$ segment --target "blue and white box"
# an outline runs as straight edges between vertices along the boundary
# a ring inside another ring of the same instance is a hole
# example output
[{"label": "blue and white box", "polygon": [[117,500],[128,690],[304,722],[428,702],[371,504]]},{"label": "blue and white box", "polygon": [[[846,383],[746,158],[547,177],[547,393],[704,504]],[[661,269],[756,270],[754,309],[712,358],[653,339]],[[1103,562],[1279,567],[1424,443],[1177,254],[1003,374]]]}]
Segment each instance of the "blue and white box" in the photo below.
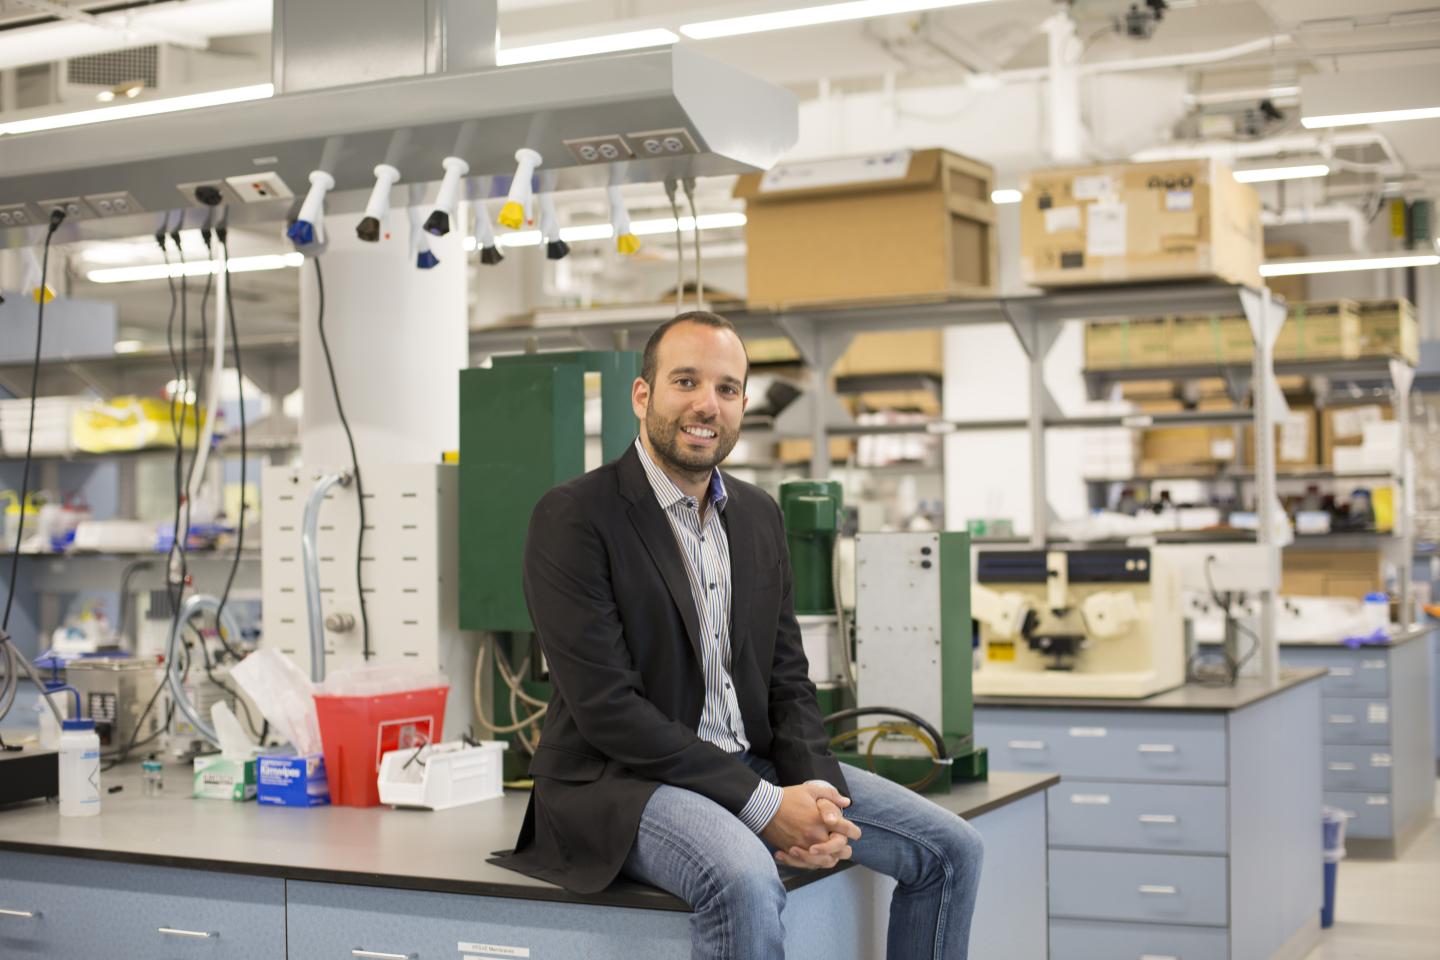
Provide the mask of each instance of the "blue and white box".
[{"label": "blue and white box", "polygon": [[330,804],[328,782],[322,753],[303,756],[261,756],[257,761],[258,799],[259,804],[294,807],[310,807]]}]

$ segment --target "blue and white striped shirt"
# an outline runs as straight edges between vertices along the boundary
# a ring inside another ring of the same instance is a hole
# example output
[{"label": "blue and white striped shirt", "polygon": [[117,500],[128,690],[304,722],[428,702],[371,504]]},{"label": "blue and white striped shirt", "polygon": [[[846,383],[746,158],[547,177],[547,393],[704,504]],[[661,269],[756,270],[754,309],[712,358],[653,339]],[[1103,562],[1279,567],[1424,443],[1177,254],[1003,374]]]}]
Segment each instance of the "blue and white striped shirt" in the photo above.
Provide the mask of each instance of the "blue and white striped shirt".
[{"label": "blue and white striped shirt", "polygon": [[[742,753],[750,748],[731,674],[730,618],[732,606],[730,554],[727,534],[720,518],[729,500],[720,471],[712,470],[707,497],[709,504],[702,522],[699,500],[684,493],[650,458],[641,440],[637,438],[636,447],[643,468],[680,548],[699,619],[705,699],[696,735],[730,753]],[[780,787],[763,780],[738,816],[754,833],[760,833],[778,811],[783,794]]]}]

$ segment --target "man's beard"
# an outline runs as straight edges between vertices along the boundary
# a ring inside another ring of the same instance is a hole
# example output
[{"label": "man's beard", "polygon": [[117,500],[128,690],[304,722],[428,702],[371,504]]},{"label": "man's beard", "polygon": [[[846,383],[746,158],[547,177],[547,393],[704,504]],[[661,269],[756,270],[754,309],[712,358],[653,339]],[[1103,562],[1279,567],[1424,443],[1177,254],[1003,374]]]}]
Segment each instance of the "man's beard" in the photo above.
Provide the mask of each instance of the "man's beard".
[{"label": "man's beard", "polygon": [[715,431],[717,435],[714,447],[708,450],[687,450],[682,445],[681,419],[664,419],[651,407],[646,414],[645,426],[652,448],[659,457],[674,469],[681,472],[700,473],[708,471],[724,460],[738,443],[738,430],[728,430],[717,417],[714,422],[706,423],[691,420],[691,425],[702,426]]}]

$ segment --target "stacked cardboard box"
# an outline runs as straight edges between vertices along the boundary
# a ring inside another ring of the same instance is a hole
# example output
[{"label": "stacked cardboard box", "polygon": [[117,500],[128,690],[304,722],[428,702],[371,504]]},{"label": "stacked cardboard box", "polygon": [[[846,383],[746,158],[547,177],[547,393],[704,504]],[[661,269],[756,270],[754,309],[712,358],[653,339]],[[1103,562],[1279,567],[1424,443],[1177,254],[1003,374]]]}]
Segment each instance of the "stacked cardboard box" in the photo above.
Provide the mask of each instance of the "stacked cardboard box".
[{"label": "stacked cardboard box", "polygon": [[1277,361],[1300,361],[1353,359],[1360,356],[1361,342],[1359,312],[1354,300],[1316,301],[1289,304],[1286,321],[1276,342],[1274,356]]},{"label": "stacked cardboard box", "polygon": [[1361,356],[1394,356],[1402,358],[1414,365],[1419,364],[1420,336],[1419,327],[1413,305],[1406,299],[1360,301],[1358,307],[1360,340],[1359,349]]},{"label": "stacked cardboard box", "polygon": [[1263,244],[1258,195],[1251,187],[1237,183],[1228,167],[1214,160],[1195,159],[1143,164],[1119,164],[1050,170],[1031,174],[1024,183],[1021,222],[1022,271],[1026,282],[1042,288],[1160,280],[1216,279],[1259,286]]},{"label": "stacked cardboard box", "polygon": [[1085,361],[1087,369],[1098,370],[1151,367],[1168,365],[1171,361],[1171,319],[1167,317],[1151,317],[1114,321],[1098,321],[1087,324],[1085,342]]},{"label": "stacked cardboard box", "polygon": [[997,290],[997,251],[994,238],[993,167],[938,148],[776,166],[769,171],[740,176],[733,194],[746,201],[747,297],[750,303],[770,306],[857,301],[934,299],[991,295]]},{"label": "stacked cardboard box", "polygon": [[1292,547],[1284,550],[1283,557],[1281,594],[1288,596],[1318,596],[1363,598],[1367,593],[1383,590],[1383,556],[1380,550],[1316,550]]},{"label": "stacked cardboard box", "polygon": [[1254,353],[1253,339],[1248,320],[1243,316],[1214,314],[1178,316],[1173,319],[1171,335],[1171,362],[1177,365],[1195,365],[1208,363],[1229,364],[1250,362]]}]

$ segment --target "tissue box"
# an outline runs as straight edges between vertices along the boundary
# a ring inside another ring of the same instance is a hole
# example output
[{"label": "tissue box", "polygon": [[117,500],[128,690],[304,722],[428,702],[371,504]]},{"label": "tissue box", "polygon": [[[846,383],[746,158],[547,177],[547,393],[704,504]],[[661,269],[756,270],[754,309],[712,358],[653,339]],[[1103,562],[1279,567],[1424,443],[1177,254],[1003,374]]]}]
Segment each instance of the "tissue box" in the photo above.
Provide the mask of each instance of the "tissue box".
[{"label": "tissue box", "polygon": [[255,798],[257,793],[256,778],[256,764],[254,760],[241,761],[218,756],[208,756],[195,758],[192,796],[196,798],[243,801]]},{"label": "tissue box", "polygon": [[303,756],[261,756],[258,760],[258,802],[263,805],[298,807],[310,807],[330,804],[329,787],[322,754]]}]

